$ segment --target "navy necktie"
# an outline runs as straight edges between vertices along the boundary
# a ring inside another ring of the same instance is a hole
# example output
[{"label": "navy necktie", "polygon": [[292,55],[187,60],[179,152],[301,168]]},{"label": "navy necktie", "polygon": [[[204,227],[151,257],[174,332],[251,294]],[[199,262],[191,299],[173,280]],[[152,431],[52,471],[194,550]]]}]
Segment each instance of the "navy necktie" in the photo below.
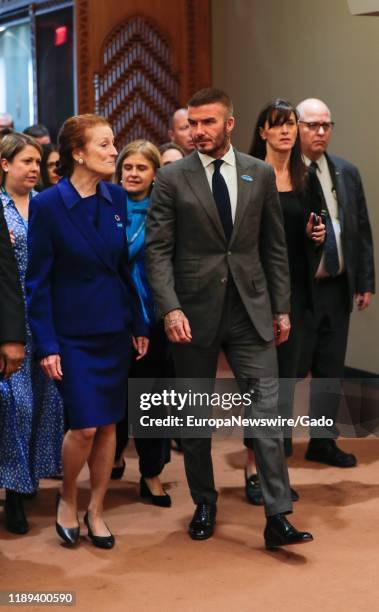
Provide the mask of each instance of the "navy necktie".
[{"label": "navy necktie", "polygon": [[324,254],[324,263],[326,272],[332,277],[334,277],[338,275],[340,265],[337,246],[336,238],[332,221],[329,213],[321,184],[316,173],[318,166],[316,162],[311,162],[310,167],[310,172],[313,174],[316,186],[317,187],[322,204],[322,208],[327,212],[325,225],[326,227],[326,235],[323,252]]},{"label": "navy necktie", "polygon": [[214,200],[215,200],[220,218],[224,231],[227,242],[229,242],[233,229],[233,225],[229,192],[224,177],[221,175],[220,170],[223,160],[219,159],[213,162],[214,168],[212,179],[212,189]]}]

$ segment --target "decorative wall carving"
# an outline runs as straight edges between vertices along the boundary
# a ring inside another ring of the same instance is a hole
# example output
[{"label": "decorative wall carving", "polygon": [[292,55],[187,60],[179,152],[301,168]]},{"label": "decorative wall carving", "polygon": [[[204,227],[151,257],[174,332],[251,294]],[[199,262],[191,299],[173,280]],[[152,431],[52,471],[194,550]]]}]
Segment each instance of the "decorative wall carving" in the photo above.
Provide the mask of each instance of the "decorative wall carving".
[{"label": "decorative wall carving", "polygon": [[108,118],[113,127],[117,143],[119,147],[136,138],[145,138],[159,144],[167,139],[168,119],[179,105],[179,82],[171,67],[171,50],[168,42],[156,24],[144,16],[136,15],[127,19],[112,32],[105,41],[102,54],[103,62],[103,70],[94,76],[95,104],[95,112]]}]

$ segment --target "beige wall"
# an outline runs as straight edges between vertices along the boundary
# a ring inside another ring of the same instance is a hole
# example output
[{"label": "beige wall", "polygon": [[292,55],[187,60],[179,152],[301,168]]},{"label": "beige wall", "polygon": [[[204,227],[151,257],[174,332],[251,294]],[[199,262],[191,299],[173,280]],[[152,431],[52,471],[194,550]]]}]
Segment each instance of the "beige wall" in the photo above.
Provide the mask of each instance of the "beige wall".
[{"label": "beige wall", "polygon": [[[278,96],[287,98],[295,103],[306,97],[318,97],[326,101],[331,108],[336,125],[329,150],[348,159],[358,166],[363,177],[376,247],[376,267],[379,271],[379,48],[379,17],[352,17],[346,0],[212,0],[213,56],[213,84],[226,90],[233,97],[237,121],[234,143],[242,151],[248,150],[257,113],[267,100]],[[346,365],[379,373],[379,299],[375,298],[368,311],[353,314]]]}]

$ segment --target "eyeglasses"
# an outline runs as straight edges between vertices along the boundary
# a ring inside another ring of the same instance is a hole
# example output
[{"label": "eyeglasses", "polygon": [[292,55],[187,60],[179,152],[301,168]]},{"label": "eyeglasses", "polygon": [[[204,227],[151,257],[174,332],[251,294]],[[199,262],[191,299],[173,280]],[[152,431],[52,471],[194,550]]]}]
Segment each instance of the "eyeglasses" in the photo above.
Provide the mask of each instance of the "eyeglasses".
[{"label": "eyeglasses", "polygon": [[308,122],[299,120],[299,123],[306,125],[309,130],[313,132],[318,132],[321,128],[326,132],[333,129],[335,124],[334,122],[325,122],[321,123],[317,122]]}]

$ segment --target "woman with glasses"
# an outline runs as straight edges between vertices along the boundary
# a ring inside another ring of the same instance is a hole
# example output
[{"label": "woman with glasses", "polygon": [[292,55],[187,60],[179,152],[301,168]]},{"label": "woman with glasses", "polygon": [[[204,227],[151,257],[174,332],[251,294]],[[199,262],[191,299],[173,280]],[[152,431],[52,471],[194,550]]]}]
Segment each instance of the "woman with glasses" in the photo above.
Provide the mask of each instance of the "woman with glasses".
[{"label": "woman with glasses", "polygon": [[40,181],[37,188],[39,192],[56,184],[60,178],[57,173],[57,169],[59,158],[58,146],[51,143],[42,145],[42,155],[40,171]]},{"label": "woman with glasses", "polygon": [[[283,215],[288,254],[291,288],[291,329],[288,341],[279,345],[277,349],[279,372],[279,413],[282,417],[291,418],[293,413],[294,392],[299,363],[306,310],[311,306],[311,283],[320,255],[320,247],[325,237],[325,229],[308,185],[307,176],[307,169],[302,159],[298,129],[298,115],[296,109],[287,101],[279,98],[265,106],[259,114],[254,133],[250,154],[265,161],[273,166]],[[251,503],[261,505],[263,501],[258,478],[253,469],[253,440],[247,438],[245,442],[249,450],[249,458],[245,476],[245,485],[246,495]],[[284,427],[284,445],[286,456],[292,455],[292,428]],[[295,502],[298,498],[297,493],[291,488],[292,498]]]}]

